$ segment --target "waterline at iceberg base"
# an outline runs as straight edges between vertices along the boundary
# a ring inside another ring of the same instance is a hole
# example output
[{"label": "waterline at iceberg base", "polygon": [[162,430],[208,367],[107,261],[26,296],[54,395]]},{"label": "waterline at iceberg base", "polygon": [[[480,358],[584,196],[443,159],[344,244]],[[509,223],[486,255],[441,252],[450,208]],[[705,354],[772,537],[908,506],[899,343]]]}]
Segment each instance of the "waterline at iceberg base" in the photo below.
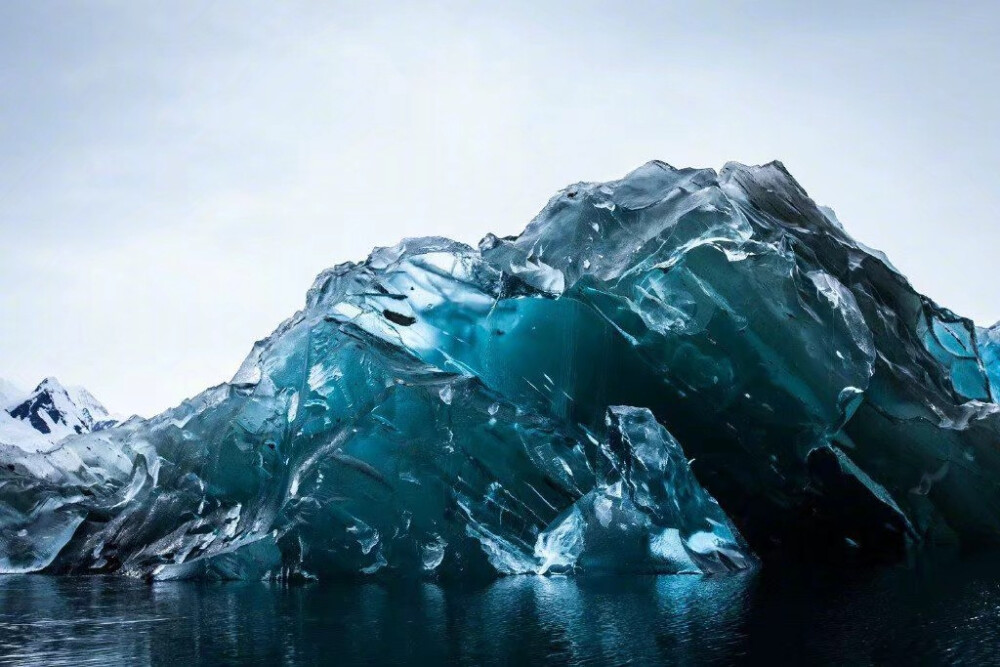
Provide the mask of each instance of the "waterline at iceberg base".
[{"label": "waterline at iceberg base", "polygon": [[322,273],[308,293],[306,307],[255,346],[235,377],[154,418],[65,439],[48,453],[0,444],[0,572],[115,573],[152,578],[319,578],[347,574],[468,576],[482,574],[602,572],[718,573],[779,561],[890,562],[935,545],[977,546],[1000,541],[1000,329],[983,330],[917,293],[883,255],[852,240],[830,210],[818,207],[780,164],[684,170],[651,161],[616,183],[578,183],[559,192],[520,236],[485,238],[477,249],[442,238],[410,239]]}]

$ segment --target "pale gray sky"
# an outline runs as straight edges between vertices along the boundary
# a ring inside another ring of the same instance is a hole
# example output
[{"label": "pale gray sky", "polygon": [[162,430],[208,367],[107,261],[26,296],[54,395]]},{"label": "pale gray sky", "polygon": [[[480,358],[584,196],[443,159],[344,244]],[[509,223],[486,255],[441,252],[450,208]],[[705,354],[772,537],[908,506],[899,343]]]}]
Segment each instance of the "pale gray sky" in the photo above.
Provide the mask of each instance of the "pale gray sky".
[{"label": "pale gray sky", "polygon": [[113,2],[7,1],[0,4],[0,375],[26,386],[49,374],[87,387],[114,411],[150,415],[232,375],[252,343],[301,306],[307,288],[319,270],[407,236],[437,234],[474,242],[486,232],[517,233],[556,190],[573,181],[613,179],[653,157],[681,166],[720,166],[729,159],[753,164],[780,158],[817,201],[831,206],[856,238],[885,251],[922,292],[985,325],[1000,317],[998,282],[1000,138],[1000,10],[995,2],[501,2]]}]

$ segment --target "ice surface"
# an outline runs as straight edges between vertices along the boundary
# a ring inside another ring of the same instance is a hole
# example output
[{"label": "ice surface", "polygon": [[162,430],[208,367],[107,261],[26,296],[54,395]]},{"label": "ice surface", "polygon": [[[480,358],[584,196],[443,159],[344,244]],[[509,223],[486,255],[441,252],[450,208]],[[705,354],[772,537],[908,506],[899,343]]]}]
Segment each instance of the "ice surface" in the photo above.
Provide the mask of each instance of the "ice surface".
[{"label": "ice surface", "polygon": [[541,560],[540,572],[563,572],[573,570],[672,573],[710,573],[740,570],[750,567],[755,561],[739,534],[717,503],[698,483],[680,446],[648,409],[612,405],[607,414],[608,440],[598,449],[595,463],[596,487],[577,501],[538,538],[534,554]]},{"label": "ice surface", "polygon": [[996,336],[919,295],[881,254],[853,241],[830,210],[819,209],[778,162],[754,168],[731,163],[718,172],[650,162],[618,182],[572,185],[556,195],[518,238],[487,237],[475,248],[441,238],[410,239],[322,273],[308,293],[305,307],[254,347],[234,378],[154,418],[65,439],[49,453],[0,446],[0,571],[115,572],[154,578],[276,578],[403,573],[424,576],[587,571],[718,572],[748,567],[755,557],[836,560],[897,559],[919,545],[995,543],[1000,537],[1000,418]]}]

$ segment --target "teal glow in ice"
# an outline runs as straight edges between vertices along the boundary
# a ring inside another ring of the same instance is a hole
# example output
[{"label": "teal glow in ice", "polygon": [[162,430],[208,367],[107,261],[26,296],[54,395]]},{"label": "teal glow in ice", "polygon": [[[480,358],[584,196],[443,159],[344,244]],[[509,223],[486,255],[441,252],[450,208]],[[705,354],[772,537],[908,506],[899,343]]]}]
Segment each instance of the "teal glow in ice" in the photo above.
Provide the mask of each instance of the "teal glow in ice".
[{"label": "teal glow in ice", "polygon": [[979,328],[976,333],[977,343],[981,358],[989,383],[992,400],[997,401],[1000,397],[1000,322],[987,329]]},{"label": "teal glow in ice", "polygon": [[117,572],[146,577],[276,578],[388,573],[449,575],[591,571],[716,572],[749,568],[756,557],[896,559],[916,544],[996,542],[1000,536],[1000,427],[996,337],[917,294],[883,256],[853,241],[830,211],[819,209],[778,162],[755,168],[730,163],[720,173],[650,162],[618,182],[573,185],[558,193],[518,238],[486,237],[477,249],[441,238],[410,239],[322,273],[308,293],[306,307],[255,346],[234,378],[155,418],[68,440],[47,455],[0,447],[0,571]]}]

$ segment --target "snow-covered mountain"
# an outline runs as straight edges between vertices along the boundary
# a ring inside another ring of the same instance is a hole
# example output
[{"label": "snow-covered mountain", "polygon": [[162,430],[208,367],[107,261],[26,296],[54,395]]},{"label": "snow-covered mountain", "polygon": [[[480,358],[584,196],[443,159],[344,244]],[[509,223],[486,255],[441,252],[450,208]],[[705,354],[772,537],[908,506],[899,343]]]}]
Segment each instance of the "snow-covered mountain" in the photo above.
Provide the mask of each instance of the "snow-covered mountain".
[{"label": "snow-covered mountain", "polygon": [[64,386],[54,377],[45,378],[31,393],[20,392],[11,382],[0,380],[0,419],[0,444],[14,445],[30,451],[45,451],[66,437],[101,430],[119,423],[95,397],[82,387]]}]

